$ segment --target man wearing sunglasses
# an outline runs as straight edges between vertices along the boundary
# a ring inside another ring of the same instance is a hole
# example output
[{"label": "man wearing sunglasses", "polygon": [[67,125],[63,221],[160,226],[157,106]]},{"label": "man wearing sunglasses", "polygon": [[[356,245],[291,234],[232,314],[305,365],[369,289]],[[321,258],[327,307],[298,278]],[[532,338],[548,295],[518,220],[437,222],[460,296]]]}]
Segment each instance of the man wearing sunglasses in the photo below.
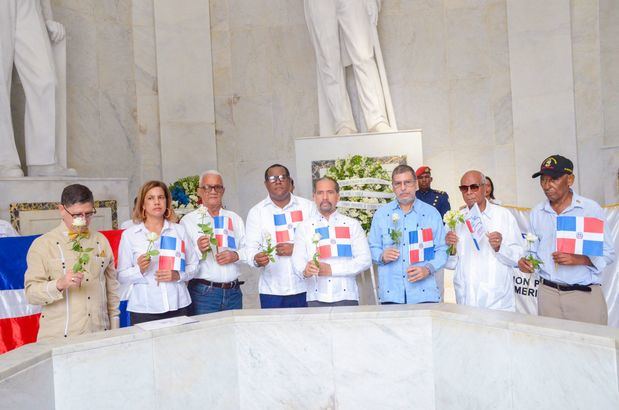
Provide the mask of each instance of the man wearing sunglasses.
[{"label": "man wearing sunglasses", "polygon": [[[243,295],[240,287],[243,282],[239,281],[241,263],[245,262],[245,228],[242,218],[234,212],[223,208],[223,197],[225,190],[222,174],[215,170],[209,170],[202,173],[198,190],[202,203],[202,208],[194,211],[183,217],[180,223],[185,227],[193,243],[202,255],[196,276],[189,283],[188,288],[192,301],[191,310],[192,314],[197,315],[235,309],[242,309],[242,303]],[[208,224],[212,230],[212,235],[206,235],[198,224]],[[216,245],[212,242],[218,241]]]},{"label": "man wearing sunglasses", "polygon": [[[540,185],[547,199],[532,209],[530,218],[532,232],[539,239],[533,247],[535,257],[542,262],[539,271],[541,281],[538,291],[538,315],[606,325],[608,321],[607,306],[600,285],[600,273],[615,260],[614,246],[610,238],[603,211],[596,202],[578,195],[571,188],[574,182],[573,165],[572,161],[560,155],[552,155],[543,161],[538,172],[534,173],[532,178],[540,177]],[[589,217],[604,221],[602,256],[589,256],[557,251],[557,216]],[[520,258],[518,265],[522,272],[533,273],[534,269],[530,261]]]},{"label": "man wearing sunglasses", "polygon": [[[415,198],[417,183],[415,171],[409,165],[399,165],[392,171],[392,185],[396,200],[384,205],[378,209],[374,215],[368,239],[373,260],[378,266],[379,299],[382,304],[408,304],[440,302],[441,298],[435,276],[438,271],[443,268],[447,258],[445,240],[445,231],[441,216],[435,208]],[[393,231],[399,232],[400,241],[394,241]]]},{"label": "man wearing sunglasses", "polygon": [[[58,227],[36,239],[29,249],[27,257],[27,270],[25,276],[25,294],[29,304],[42,306],[42,311],[38,336],[38,341],[56,337],[65,337],[106,330],[119,327],[119,288],[112,250],[108,240],[99,232],[90,232],[88,228],[95,213],[93,195],[88,187],[78,184],[66,186],[62,193],[59,208],[62,221]],[[80,256],[83,262],[80,271],[75,270]],[[76,242],[82,247],[81,252],[76,250]]]},{"label": "man wearing sunglasses", "polygon": [[[266,169],[264,176],[264,183],[268,196],[250,209],[247,218],[247,254],[248,262],[261,269],[259,282],[260,302],[262,308],[306,307],[306,287],[303,275],[295,272],[293,266],[291,258],[294,247],[295,230],[298,224],[314,216],[317,212],[313,202],[291,194],[291,179],[289,171],[285,166],[278,164],[273,164]],[[267,241],[275,247],[273,254],[269,255],[267,251]]]},{"label": "man wearing sunglasses", "polygon": [[511,311],[515,311],[515,299],[513,281],[513,269],[523,252],[523,239],[516,220],[509,211],[486,200],[487,180],[480,171],[472,170],[466,172],[461,179],[459,188],[467,208],[465,212],[469,212],[477,204],[486,236],[476,241],[466,224],[459,224],[454,231],[447,232],[446,245],[455,246],[455,254],[449,256],[446,266],[447,269],[455,269],[454,282],[457,303],[481,308]]}]

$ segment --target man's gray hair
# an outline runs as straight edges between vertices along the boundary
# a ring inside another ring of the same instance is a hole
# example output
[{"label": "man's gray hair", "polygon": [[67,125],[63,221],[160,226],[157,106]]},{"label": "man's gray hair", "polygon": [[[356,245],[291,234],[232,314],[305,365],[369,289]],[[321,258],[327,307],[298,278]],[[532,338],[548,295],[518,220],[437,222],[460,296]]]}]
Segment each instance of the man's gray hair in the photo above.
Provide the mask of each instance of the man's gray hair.
[{"label": "man's gray hair", "polygon": [[212,169],[210,170],[209,170],[202,172],[200,176],[199,182],[200,186],[202,184],[202,180],[208,175],[212,175],[219,176],[222,180],[222,184],[223,182],[223,178],[222,174],[219,171]]}]

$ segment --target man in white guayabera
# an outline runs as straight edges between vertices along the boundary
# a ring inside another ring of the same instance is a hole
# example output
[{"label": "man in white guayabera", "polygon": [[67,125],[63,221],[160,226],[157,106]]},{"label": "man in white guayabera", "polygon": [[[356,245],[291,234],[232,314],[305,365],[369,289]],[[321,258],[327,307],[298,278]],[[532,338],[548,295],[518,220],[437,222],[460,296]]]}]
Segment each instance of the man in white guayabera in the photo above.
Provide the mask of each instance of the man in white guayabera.
[{"label": "man in white guayabera", "polygon": [[63,25],[53,20],[50,0],[1,0],[0,5],[0,177],[19,177],[23,175],[13,133],[10,102],[12,68],[15,63],[23,87],[26,99],[25,120],[25,137],[26,159],[30,176],[76,176],[75,170],[65,168],[57,164],[55,134],[56,94],[55,90],[56,76],[50,42],[58,42],[65,38],[65,30]]},{"label": "man in white guayabera", "polygon": [[358,132],[354,120],[350,101],[346,87],[345,66],[352,65],[360,106],[364,116],[367,129],[371,132],[388,132],[396,128],[387,113],[391,105],[384,73],[376,29],[381,0],[304,0],[306,22],[315,51],[317,69],[321,135],[344,135]]}]

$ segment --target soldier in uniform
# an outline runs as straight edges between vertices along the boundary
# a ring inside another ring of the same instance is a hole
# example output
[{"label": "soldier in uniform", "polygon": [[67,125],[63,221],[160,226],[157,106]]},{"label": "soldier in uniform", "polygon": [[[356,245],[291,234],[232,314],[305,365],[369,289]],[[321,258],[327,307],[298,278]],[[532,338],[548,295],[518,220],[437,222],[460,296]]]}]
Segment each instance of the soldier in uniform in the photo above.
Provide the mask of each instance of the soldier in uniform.
[{"label": "soldier in uniform", "polygon": [[449,198],[447,192],[436,190],[431,188],[432,177],[431,176],[431,168],[427,166],[422,166],[417,169],[416,174],[418,181],[419,188],[416,193],[417,199],[431,205],[437,209],[442,217],[451,209],[449,202]]}]

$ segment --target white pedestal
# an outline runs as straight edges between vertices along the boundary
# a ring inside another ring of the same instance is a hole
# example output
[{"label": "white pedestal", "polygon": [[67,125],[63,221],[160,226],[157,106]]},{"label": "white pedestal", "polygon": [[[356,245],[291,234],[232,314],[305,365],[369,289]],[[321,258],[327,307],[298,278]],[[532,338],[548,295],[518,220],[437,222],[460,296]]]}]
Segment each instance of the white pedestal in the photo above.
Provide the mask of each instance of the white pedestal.
[{"label": "white pedestal", "polygon": [[353,155],[360,155],[375,158],[380,158],[402,156],[406,156],[406,163],[415,168],[423,165],[422,140],[422,130],[407,130],[387,133],[374,133],[356,134],[345,136],[330,136],[299,138],[295,140],[296,164],[295,194],[308,198],[312,197],[312,163],[316,164],[338,159],[343,159]]},{"label": "white pedestal", "polygon": [[[62,190],[67,186],[76,183],[82,184],[90,188],[93,193],[95,201],[112,200],[117,201],[117,219],[119,223],[129,218],[130,207],[128,191],[128,179],[124,178],[38,177],[26,177],[22,178],[0,178],[0,219],[12,222],[9,210],[10,204],[21,203],[39,203],[60,202]],[[25,234],[43,233],[50,224],[55,227],[59,216],[56,212],[41,207],[41,218],[35,217],[36,220],[20,233]],[[95,229],[112,229],[112,212],[102,212],[99,218],[92,222]]]}]

